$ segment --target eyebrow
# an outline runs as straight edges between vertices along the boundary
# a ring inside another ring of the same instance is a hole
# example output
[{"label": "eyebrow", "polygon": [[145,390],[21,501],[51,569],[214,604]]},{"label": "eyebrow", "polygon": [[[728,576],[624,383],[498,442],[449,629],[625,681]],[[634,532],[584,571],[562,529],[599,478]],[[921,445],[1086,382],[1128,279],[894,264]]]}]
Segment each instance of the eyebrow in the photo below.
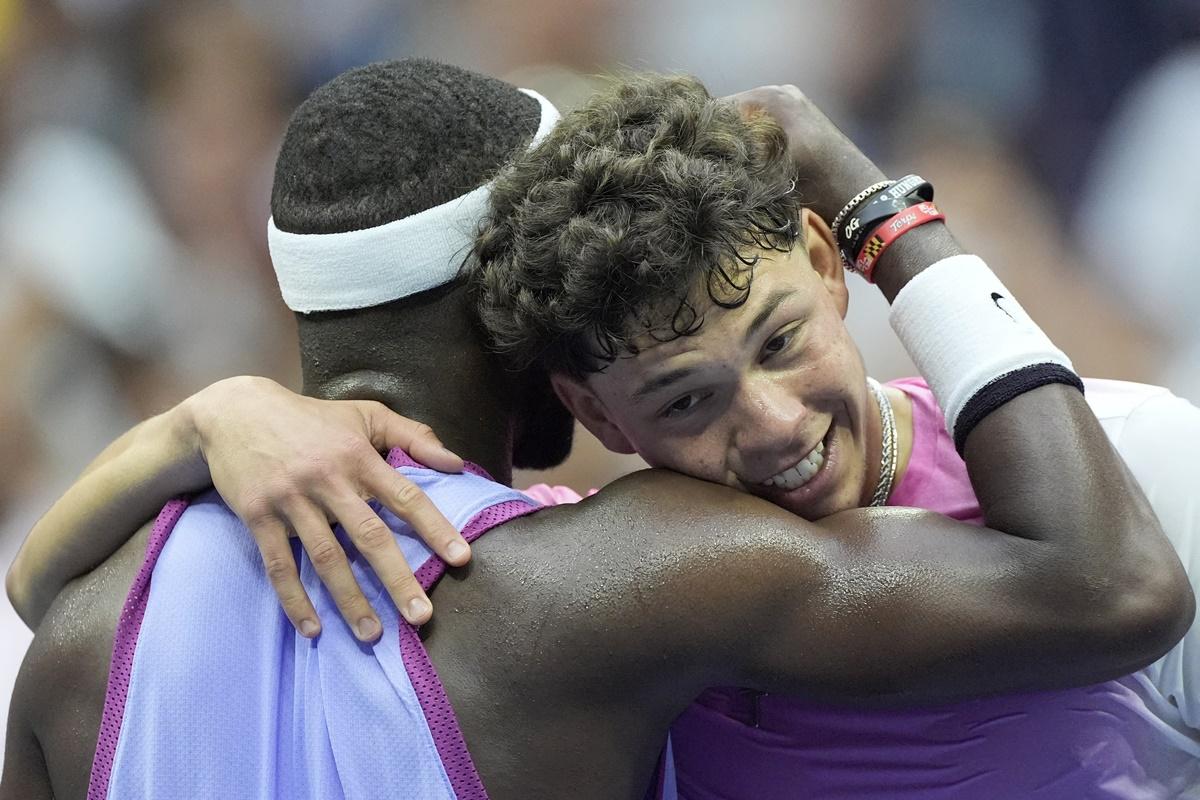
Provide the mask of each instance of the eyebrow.
[{"label": "eyebrow", "polygon": [[748,343],[782,303],[785,300],[793,294],[793,290],[781,289],[775,289],[769,296],[754,318],[746,332],[744,341]]},{"label": "eyebrow", "polygon": [[[697,370],[693,367],[683,367],[666,372],[648,381],[632,394],[631,399],[634,403],[639,403],[647,397],[660,391],[665,388],[690,376]],[[764,325],[783,302],[793,294],[793,290],[781,289],[776,289],[769,296],[754,318],[746,332],[745,339],[746,343],[753,338],[756,332]]]},{"label": "eyebrow", "polygon": [[668,371],[648,381],[639,388],[631,397],[632,401],[636,403],[657,392],[693,374],[696,370],[691,367],[684,367]]}]

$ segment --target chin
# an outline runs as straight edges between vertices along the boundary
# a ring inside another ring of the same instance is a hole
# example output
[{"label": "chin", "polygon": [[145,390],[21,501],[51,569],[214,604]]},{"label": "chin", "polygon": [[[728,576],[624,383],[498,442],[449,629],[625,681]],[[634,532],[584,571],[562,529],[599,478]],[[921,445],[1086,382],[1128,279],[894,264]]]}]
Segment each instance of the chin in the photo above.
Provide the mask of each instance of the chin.
[{"label": "chin", "polygon": [[817,521],[833,514],[856,507],[856,503],[836,496],[828,496],[814,502],[806,503],[798,502],[790,503],[786,502],[778,503],[783,508],[809,521]]}]

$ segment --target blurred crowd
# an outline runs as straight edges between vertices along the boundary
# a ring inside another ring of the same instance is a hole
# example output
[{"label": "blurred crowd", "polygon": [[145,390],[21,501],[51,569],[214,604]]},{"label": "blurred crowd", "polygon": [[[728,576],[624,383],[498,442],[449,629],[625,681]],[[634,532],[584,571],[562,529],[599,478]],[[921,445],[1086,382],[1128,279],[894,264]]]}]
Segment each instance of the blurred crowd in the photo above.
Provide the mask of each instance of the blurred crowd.
[{"label": "blurred crowd", "polygon": [[[618,68],[692,72],[719,95],[770,82],[799,84],[888,173],[918,172],[931,180],[957,234],[992,265],[1083,374],[1158,383],[1200,403],[1200,261],[1190,228],[1200,209],[1200,63],[1200,0],[907,0],[661,0],[652,4],[627,0],[347,0],[333,5],[312,0],[0,0],[0,482],[0,567],[5,569],[25,532],[53,498],[106,443],[137,421],[224,376],[255,372],[299,388],[294,325],[274,286],[264,235],[275,151],[290,111],[311,89],[347,68],[379,59],[418,55],[449,61],[537,89],[567,109]],[[872,288],[855,280],[849,321],[873,375],[884,380],[913,370],[887,326],[884,303]],[[522,475],[523,482],[548,479],[586,490],[637,466],[636,459],[607,455],[582,435],[570,463],[552,475]],[[6,602],[0,609],[0,712],[28,638]]]}]

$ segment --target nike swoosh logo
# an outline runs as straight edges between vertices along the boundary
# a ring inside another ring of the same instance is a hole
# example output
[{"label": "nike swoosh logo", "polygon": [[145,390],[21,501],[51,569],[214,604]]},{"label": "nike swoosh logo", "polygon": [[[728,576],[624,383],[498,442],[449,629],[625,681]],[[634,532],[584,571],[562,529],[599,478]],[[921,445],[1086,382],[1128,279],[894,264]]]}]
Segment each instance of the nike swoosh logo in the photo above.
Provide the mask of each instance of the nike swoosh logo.
[{"label": "nike swoosh logo", "polygon": [[991,298],[996,307],[1008,316],[1015,322],[1015,318],[1005,309],[1001,306],[999,301],[1006,298],[1002,295],[996,292],[991,292]]}]

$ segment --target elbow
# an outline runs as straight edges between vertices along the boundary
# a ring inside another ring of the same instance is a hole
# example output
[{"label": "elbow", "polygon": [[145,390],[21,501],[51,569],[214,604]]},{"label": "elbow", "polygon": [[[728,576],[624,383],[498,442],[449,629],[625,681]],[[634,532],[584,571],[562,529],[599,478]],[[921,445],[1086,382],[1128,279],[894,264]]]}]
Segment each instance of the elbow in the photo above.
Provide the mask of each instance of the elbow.
[{"label": "elbow", "polygon": [[1098,641],[1106,642],[1112,653],[1127,660],[1125,672],[1131,672],[1157,661],[1181,640],[1192,624],[1195,614],[1195,598],[1189,579],[1173,548],[1168,545],[1151,553],[1143,552],[1125,561],[1125,568],[1105,593],[1107,601],[1096,604],[1097,615],[1093,616],[1094,630]]},{"label": "elbow", "polygon": [[1142,657],[1147,665],[1161,657],[1181,640],[1193,623],[1195,612],[1195,599],[1189,578],[1172,548],[1167,558],[1158,559],[1134,577],[1137,585],[1131,585],[1121,611],[1119,624],[1131,645],[1143,651]]}]

